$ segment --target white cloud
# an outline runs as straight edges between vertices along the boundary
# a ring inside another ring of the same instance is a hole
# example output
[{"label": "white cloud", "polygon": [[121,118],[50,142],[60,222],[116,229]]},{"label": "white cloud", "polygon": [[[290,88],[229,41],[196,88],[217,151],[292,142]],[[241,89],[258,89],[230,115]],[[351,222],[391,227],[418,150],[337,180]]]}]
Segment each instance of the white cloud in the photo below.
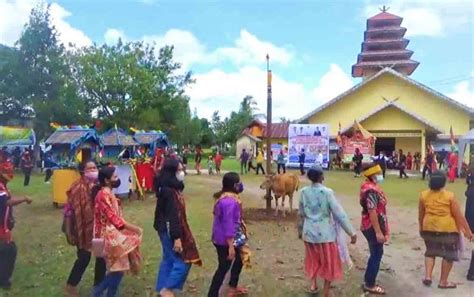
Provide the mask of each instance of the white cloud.
[{"label": "white cloud", "polygon": [[[165,34],[159,35],[146,35],[137,39],[150,43],[155,44],[157,50],[166,45],[174,45],[175,60],[181,63],[184,69],[188,69],[192,65],[200,64],[211,65],[217,65],[223,62],[229,62],[234,64],[238,67],[252,65],[260,65],[266,63],[265,56],[269,53],[272,64],[288,65],[293,58],[293,53],[286,48],[277,46],[267,41],[263,41],[244,29],[240,31],[240,35],[234,42],[233,46],[221,47],[212,51],[208,50],[204,44],[190,31],[178,29],[170,29]],[[122,29],[109,28],[104,35],[104,40],[108,43],[116,42],[120,36],[123,40],[131,40],[132,38],[127,37]]]},{"label": "white cloud", "polygon": [[473,20],[472,16],[474,11],[472,0],[438,0],[434,1],[428,0],[393,0],[388,3],[386,1],[382,2],[378,0],[366,0],[365,17],[370,17],[380,12],[379,9],[383,4],[390,8],[388,12],[404,18],[402,25],[407,28],[407,36],[428,36],[435,37],[444,35],[448,32],[453,29],[457,30],[468,27],[472,24]]},{"label": "white cloud", "polygon": [[327,72],[320,78],[318,86],[312,91],[314,97],[319,101],[324,103],[335,97],[340,94],[344,91],[350,89],[354,84],[350,76],[345,73],[338,64],[331,64],[328,72]]},{"label": "white cloud", "polygon": [[204,61],[206,53],[205,46],[189,31],[177,29],[170,29],[163,35],[147,35],[141,38],[144,41],[148,43],[154,43],[158,49],[166,45],[174,45],[174,59],[182,64],[184,69],[188,69],[191,64],[199,63]]},{"label": "white cloud", "polygon": [[66,45],[73,44],[80,47],[92,45],[92,42],[88,36],[82,31],[78,29],[73,27],[64,20],[72,14],[56,3],[51,3],[51,20],[53,24],[56,28],[59,33],[59,39],[62,43]]},{"label": "white cloud", "polygon": [[119,39],[121,39],[125,42],[126,38],[124,31],[117,29],[113,28],[109,28],[104,35],[104,39],[107,44],[112,44],[117,43]]},{"label": "white cloud", "polygon": [[[0,0],[0,43],[12,46],[17,41],[20,36],[24,26],[28,21],[31,10],[37,5],[38,1],[32,0]],[[91,40],[80,30],[71,26],[66,20],[72,14],[57,3],[51,3],[51,20],[60,35],[58,39],[66,45],[73,43],[79,46],[89,45],[92,44]]]},{"label": "white cloud", "polygon": [[458,82],[454,87],[454,91],[448,94],[447,95],[447,96],[460,102],[472,108],[474,108],[474,79]]},{"label": "white cloud", "polygon": [[265,58],[267,54],[269,54],[272,62],[284,65],[288,65],[294,55],[287,49],[283,47],[279,47],[267,41],[263,41],[259,39],[254,35],[244,29],[241,29],[239,38],[235,40],[234,46],[230,47],[225,47],[219,48],[212,53],[210,59],[219,61],[222,60],[228,60],[232,61],[238,65],[247,64],[262,64],[266,62]]},{"label": "white cloud", "polygon": [[[197,108],[200,117],[210,117],[215,110],[219,110],[221,115],[227,116],[231,110],[236,110],[243,97],[250,95],[254,97],[260,112],[266,112],[266,71],[254,66],[246,66],[235,72],[226,72],[219,69],[215,69],[209,72],[195,75],[196,83],[188,89],[187,93],[191,98],[191,109]],[[302,83],[288,81],[279,76],[274,74],[272,82],[273,115],[275,119],[282,117],[293,119],[299,118],[309,111],[314,109],[351,87],[353,83],[349,75],[345,74],[338,65],[331,64],[327,73],[323,75],[314,89],[305,88]]]}]

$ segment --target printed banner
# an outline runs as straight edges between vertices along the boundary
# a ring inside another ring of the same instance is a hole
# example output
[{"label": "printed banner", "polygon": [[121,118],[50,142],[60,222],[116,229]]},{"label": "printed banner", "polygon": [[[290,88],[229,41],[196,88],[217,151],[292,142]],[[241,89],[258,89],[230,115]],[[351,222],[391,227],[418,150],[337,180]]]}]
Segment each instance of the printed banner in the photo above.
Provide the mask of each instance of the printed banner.
[{"label": "printed banner", "polygon": [[304,149],[305,157],[304,163],[305,167],[310,167],[316,164],[317,157],[320,152],[323,156],[323,168],[328,168],[329,158],[329,126],[326,124],[290,124],[289,129],[289,134],[288,145],[289,151],[288,166],[293,167],[299,166],[299,158],[303,148]]},{"label": "printed banner", "polygon": [[343,136],[342,140],[343,160],[344,163],[352,163],[352,159],[355,153],[356,148],[359,148],[364,157],[363,162],[371,162],[371,158],[374,153],[374,138],[364,138],[357,134],[355,136],[350,138]]},{"label": "printed banner", "polygon": [[14,127],[0,126],[0,146],[24,146],[35,145],[36,141],[35,133],[32,129],[28,128]]}]

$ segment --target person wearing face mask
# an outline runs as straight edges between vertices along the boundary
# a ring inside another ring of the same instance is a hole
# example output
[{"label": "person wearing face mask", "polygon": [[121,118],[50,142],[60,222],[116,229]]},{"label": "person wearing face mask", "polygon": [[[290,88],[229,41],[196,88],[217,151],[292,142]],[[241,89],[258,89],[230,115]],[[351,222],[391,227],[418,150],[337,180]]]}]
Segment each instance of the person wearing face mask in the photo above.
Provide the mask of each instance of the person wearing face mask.
[{"label": "person wearing face mask", "polygon": [[383,171],[379,164],[366,166],[363,171],[363,175],[366,179],[361,186],[360,193],[360,204],[362,208],[361,226],[361,230],[368,242],[370,254],[365,274],[364,281],[363,290],[371,294],[386,295],[385,289],[375,283],[383,254],[384,243],[389,241],[390,235],[390,231],[386,212],[387,199],[379,184],[383,182]]},{"label": "person wearing face mask", "polygon": [[[67,296],[74,297],[79,296],[77,286],[81,280],[84,273],[89,264],[91,257],[91,248],[93,233],[94,209],[94,200],[92,196],[92,190],[98,179],[98,171],[95,163],[91,161],[86,163],[82,163],[77,167],[81,176],[79,180],[73,183],[67,193],[68,200],[64,208],[65,214],[65,232],[69,243],[77,248],[77,258],[73,266],[67,281],[66,289],[65,289]],[[102,281],[105,276],[106,269],[104,260],[101,258],[96,258],[95,268],[94,287]]]},{"label": "person wearing face mask", "polygon": [[218,297],[220,289],[227,273],[230,269],[230,279],[229,284],[228,297],[234,297],[240,294],[247,294],[248,290],[242,287],[238,287],[238,284],[241,271],[244,266],[249,267],[249,252],[247,244],[247,236],[246,227],[242,215],[243,215],[242,204],[239,194],[243,192],[243,185],[238,174],[234,172],[230,172],[223,175],[222,186],[222,190],[213,195],[216,200],[213,213],[214,217],[212,233],[212,241],[217,251],[218,263],[218,267],[213,277],[207,297]]},{"label": "person wearing face mask", "polygon": [[[94,231],[92,246],[95,255],[104,258],[107,269],[107,274],[100,284],[94,287],[93,297],[102,297],[106,291],[106,297],[113,297],[118,295],[118,289],[125,272],[129,271],[133,274],[137,274],[141,263],[141,257],[139,248],[142,240],[142,229],[124,220],[122,211],[119,205],[119,201],[113,193],[112,189],[119,187],[121,182],[117,175],[115,166],[107,166],[100,169],[98,175],[99,185],[94,188],[93,192],[95,199],[94,224]],[[95,196],[94,192],[98,192]]]},{"label": "person wearing face mask", "polygon": [[163,251],[155,288],[156,292],[162,297],[170,297],[174,296],[174,291],[178,290],[182,290],[192,264],[202,265],[194,238],[187,221],[185,200],[183,195],[185,174],[182,165],[177,159],[167,158],[164,162],[162,169],[155,180],[155,185],[157,200],[154,222],[154,227],[157,232],[161,242]]}]

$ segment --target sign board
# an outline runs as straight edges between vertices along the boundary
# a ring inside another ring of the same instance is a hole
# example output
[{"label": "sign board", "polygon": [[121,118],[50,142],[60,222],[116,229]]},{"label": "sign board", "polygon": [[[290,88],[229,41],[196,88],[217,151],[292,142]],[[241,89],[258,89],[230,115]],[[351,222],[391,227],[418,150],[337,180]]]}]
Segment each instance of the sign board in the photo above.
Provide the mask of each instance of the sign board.
[{"label": "sign board", "polygon": [[273,157],[272,160],[275,161],[277,160],[277,157],[281,150],[282,150],[283,146],[280,144],[271,144],[271,149]]},{"label": "sign board", "polygon": [[364,138],[359,134],[357,134],[351,138],[343,136],[342,139],[343,163],[352,163],[352,159],[355,153],[356,148],[359,148],[360,152],[362,153],[364,157],[363,162],[371,162],[371,158],[374,153],[374,138]]},{"label": "sign board", "polygon": [[288,150],[289,148],[288,159],[288,166],[293,167],[299,166],[299,157],[303,148],[305,152],[305,160],[304,164],[306,168],[315,165],[318,153],[321,152],[323,156],[323,168],[327,168],[330,160],[329,155],[329,126],[326,124],[290,124],[289,129]]}]

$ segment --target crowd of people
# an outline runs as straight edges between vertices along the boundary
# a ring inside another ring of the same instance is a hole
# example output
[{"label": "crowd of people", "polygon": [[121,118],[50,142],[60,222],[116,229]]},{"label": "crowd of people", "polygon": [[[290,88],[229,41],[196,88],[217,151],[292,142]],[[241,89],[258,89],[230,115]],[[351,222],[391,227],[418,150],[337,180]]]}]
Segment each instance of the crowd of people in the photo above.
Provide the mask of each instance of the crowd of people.
[{"label": "crowd of people", "polygon": [[[126,221],[119,200],[112,191],[121,184],[114,166],[110,164],[100,168],[92,161],[79,164],[80,179],[71,186],[67,193],[68,199],[64,210],[63,229],[68,243],[76,248],[76,256],[65,286],[66,295],[73,297],[79,296],[77,288],[92,258],[95,257],[93,296],[117,296],[125,272],[138,273],[141,267],[142,255],[141,245],[143,233],[142,228]],[[320,291],[317,280],[323,279],[322,297],[331,297],[331,283],[344,277],[343,265],[352,265],[345,234],[349,235],[352,245],[358,240],[356,231],[333,190],[324,185],[324,170],[316,164],[304,173],[312,184],[302,189],[299,203],[298,236],[304,241],[305,253],[304,271],[311,282],[307,292],[314,293]],[[187,217],[184,195],[185,183],[185,166],[184,159],[169,155],[162,161],[154,182],[157,200],[153,223],[162,248],[162,255],[157,274],[155,289],[159,296],[170,297],[183,288],[192,265],[201,266],[202,260]],[[426,244],[424,286],[432,286],[435,258],[442,258],[438,289],[455,289],[457,284],[449,281],[449,275],[454,263],[459,260],[463,236],[473,241],[474,221],[474,167],[467,176],[466,211],[463,215],[454,194],[444,189],[448,178],[444,172],[437,169],[430,173],[428,189],[419,194],[419,233]],[[245,189],[238,173],[230,172],[223,175],[221,190],[214,194],[213,219],[211,238],[216,250],[217,268],[210,281],[207,297],[218,297],[222,288],[226,275],[230,273],[227,296],[232,297],[247,293],[248,289],[239,285],[239,280],[243,267],[250,267],[250,252],[242,202],[240,195]],[[380,163],[381,158],[374,158],[374,163],[366,165],[356,161],[357,173],[365,178],[360,189],[361,220],[360,229],[367,242],[369,255],[364,276],[363,290],[369,294],[386,295],[385,287],[376,282],[384,252],[384,244],[390,240],[390,226],[387,212],[389,199],[380,186],[384,179],[384,169]],[[15,198],[8,190],[7,184],[13,177],[14,166],[5,154],[0,154],[0,288],[9,289],[17,251],[12,235],[13,223],[12,207],[33,201],[27,197]],[[466,278],[474,282],[474,251]],[[240,161],[248,163],[244,153]]]}]

